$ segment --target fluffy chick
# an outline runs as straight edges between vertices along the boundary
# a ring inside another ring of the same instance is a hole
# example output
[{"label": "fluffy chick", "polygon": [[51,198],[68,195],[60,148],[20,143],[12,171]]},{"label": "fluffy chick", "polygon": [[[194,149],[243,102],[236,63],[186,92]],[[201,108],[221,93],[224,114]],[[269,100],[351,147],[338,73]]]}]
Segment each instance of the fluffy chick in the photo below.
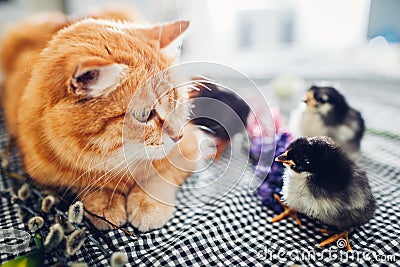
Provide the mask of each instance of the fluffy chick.
[{"label": "fluffy chick", "polygon": [[286,169],[283,179],[282,197],[285,205],[285,214],[275,217],[272,222],[277,221],[289,215],[293,215],[297,211],[333,227],[337,233],[320,244],[320,246],[324,246],[341,238],[345,238],[347,242],[347,249],[351,250],[348,240],[348,232],[352,229],[368,222],[373,215],[376,205],[374,198],[371,192],[366,173],[361,169],[328,137],[314,137],[306,138],[302,137],[292,142],[285,153],[277,157],[276,161],[281,162],[285,165]]},{"label": "fluffy chick", "polygon": [[216,138],[216,157],[218,159],[235,134],[245,131],[247,123],[247,118],[250,112],[250,108],[245,101],[234,93],[220,88],[212,82],[204,79],[195,78],[194,80],[198,91],[194,91],[189,95],[192,99],[192,111],[191,122],[204,128],[203,129]]},{"label": "fluffy chick", "polygon": [[309,89],[307,93],[304,105],[291,114],[290,128],[300,136],[330,136],[337,144],[341,146],[346,153],[353,158],[356,158],[360,149],[360,143],[365,130],[365,124],[360,112],[350,107],[345,98],[341,93],[332,86],[318,85],[312,85]]}]

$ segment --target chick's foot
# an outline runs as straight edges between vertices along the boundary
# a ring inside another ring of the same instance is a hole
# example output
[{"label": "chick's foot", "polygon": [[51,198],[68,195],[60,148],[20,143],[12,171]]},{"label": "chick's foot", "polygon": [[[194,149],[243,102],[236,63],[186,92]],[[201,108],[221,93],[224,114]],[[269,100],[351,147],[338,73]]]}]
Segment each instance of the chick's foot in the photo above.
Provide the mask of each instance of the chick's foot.
[{"label": "chick's foot", "polygon": [[279,221],[287,217],[291,216],[300,227],[302,225],[300,220],[297,215],[297,211],[293,208],[291,208],[285,205],[281,200],[279,196],[280,195],[274,194],[274,198],[279,202],[284,209],[284,211],[280,214],[270,220],[271,223],[274,223]]},{"label": "chick's foot", "polygon": [[319,244],[319,247],[323,247],[336,241],[339,241],[340,239],[344,239],[345,243],[344,244],[342,243],[337,242],[337,246],[341,248],[346,247],[347,251],[351,251],[351,247],[349,243],[348,232],[348,230],[346,230],[340,233],[337,233],[331,236],[330,237]]}]

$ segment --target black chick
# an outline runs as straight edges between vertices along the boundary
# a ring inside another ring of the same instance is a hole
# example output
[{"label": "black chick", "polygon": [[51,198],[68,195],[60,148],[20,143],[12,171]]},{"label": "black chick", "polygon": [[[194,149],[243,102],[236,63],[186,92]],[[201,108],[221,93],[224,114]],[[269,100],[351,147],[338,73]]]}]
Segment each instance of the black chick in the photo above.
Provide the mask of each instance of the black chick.
[{"label": "black chick", "polygon": [[286,169],[283,179],[282,198],[285,205],[284,213],[274,218],[272,222],[278,221],[289,215],[294,216],[296,211],[316,219],[326,224],[334,227],[336,234],[319,244],[322,247],[341,238],[345,238],[347,242],[347,249],[351,250],[348,240],[348,232],[352,229],[368,222],[373,215],[376,205],[375,201],[370,189],[366,173],[362,170],[328,137],[314,137],[306,138],[302,137],[292,142],[285,153],[277,157],[276,161],[281,162],[285,165]]},{"label": "black chick", "polygon": [[194,79],[194,81],[198,90],[191,92],[190,96],[192,99],[192,111],[191,122],[204,128],[201,128],[216,138],[216,146],[217,150],[216,157],[218,159],[235,134],[245,131],[247,124],[247,119],[250,109],[244,100],[231,91],[222,89],[210,81],[203,79]]},{"label": "black chick", "polygon": [[[301,110],[298,126],[292,126],[299,129],[299,136],[329,136],[349,154],[352,158],[356,158],[360,149],[360,143],[366,128],[361,113],[349,106],[344,96],[331,86],[324,86],[312,85],[308,91],[305,100],[306,108]],[[294,113],[292,120],[296,120]]]}]

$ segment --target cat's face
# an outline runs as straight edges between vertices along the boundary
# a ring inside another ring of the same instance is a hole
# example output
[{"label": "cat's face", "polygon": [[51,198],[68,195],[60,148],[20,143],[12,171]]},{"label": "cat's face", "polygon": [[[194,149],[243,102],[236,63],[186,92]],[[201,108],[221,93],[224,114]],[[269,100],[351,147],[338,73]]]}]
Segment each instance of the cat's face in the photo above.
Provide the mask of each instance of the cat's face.
[{"label": "cat's face", "polygon": [[165,157],[174,146],[183,136],[182,130],[188,116],[188,106],[186,100],[186,95],[182,88],[176,88],[171,78],[168,74],[162,74],[154,77],[138,90],[132,100],[125,116],[124,127],[124,148],[127,155],[134,155],[138,150],[145,149],[145,156],[153,159]]},{"label": "cat's face", "polygon": [[45,137],[57,154],[76,160],[103,160],[108,157],[112,158],[125,149],[130,160],[153,159],[164,157],[181,137],[181,129],[187,115],[187,108],[178,105],[186,99],[186,92],[181,89],[173,89],[173,79],[166,74],[156,82],[144,83],[157,72],[167,69],[174,61],[162,51],[188,27],[188,22],[166,24],[162,27],[138,28],[130,24],[88,19],[61,30],[42,53],[33,73],[30,85],[36,90],[28,90],[24,98],[29,98],[32,93],[40,103],[32,103],[32,107],[40,107],[38,113]]}]

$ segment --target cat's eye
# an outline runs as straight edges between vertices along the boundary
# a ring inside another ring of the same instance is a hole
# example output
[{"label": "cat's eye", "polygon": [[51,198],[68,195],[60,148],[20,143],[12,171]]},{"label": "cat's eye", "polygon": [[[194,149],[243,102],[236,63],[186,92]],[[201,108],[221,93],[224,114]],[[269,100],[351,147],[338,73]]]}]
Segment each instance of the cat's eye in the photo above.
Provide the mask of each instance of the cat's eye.
[{"label": "cat's eye", "polygon": [[148,121],[152,112],[152,108],[146,107],[141,109],[135,110],[132,112],[132,116],[138,121],[142,123],[144,123]]}]

